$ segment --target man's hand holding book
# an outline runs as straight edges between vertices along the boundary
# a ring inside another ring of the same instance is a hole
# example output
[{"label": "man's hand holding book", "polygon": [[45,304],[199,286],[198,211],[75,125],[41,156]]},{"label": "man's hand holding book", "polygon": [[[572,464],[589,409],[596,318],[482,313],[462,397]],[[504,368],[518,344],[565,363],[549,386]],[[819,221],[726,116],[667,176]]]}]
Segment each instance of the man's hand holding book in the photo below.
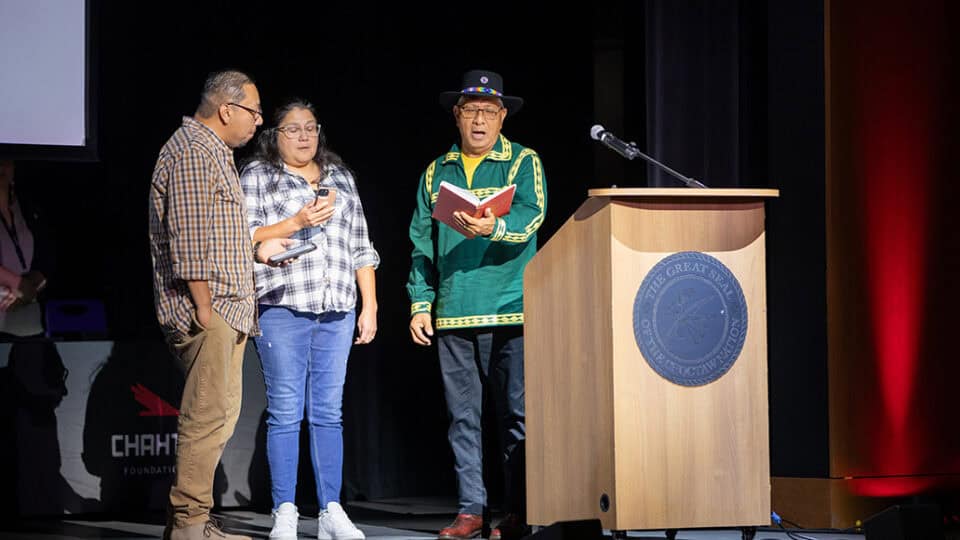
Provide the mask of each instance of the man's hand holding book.
[{"label": "man's hand holding book", "polygon": [[473,238],[477,236],[489,236],[493,231],[496,222],[496,218],[509,213],[516,187],[515,185],[508,186],[481,200],[470,191],[445,182],[441,182],[437,200],[431,217],[448,225],[468,238]]}]

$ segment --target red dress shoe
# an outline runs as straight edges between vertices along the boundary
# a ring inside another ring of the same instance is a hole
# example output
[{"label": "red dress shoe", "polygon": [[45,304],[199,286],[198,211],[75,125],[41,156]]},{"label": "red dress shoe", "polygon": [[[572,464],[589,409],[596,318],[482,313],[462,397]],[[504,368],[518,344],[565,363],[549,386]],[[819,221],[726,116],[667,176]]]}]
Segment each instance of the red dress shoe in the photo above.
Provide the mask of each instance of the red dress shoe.
[{"label": "red dress shoe", "polygon": [[489,540],[518,540],[530,534],[530,529],[523,518],[516,514],[510,514],[506,515],[496,528],[492,529]]},{"label": "red dress shoe", "polygon": [[462,540],[476,538],[481,534],[483,527],[483,520],[482,516],[473,514],[458,514],[453,523],[447,527],[439,531],[438,540]]}]

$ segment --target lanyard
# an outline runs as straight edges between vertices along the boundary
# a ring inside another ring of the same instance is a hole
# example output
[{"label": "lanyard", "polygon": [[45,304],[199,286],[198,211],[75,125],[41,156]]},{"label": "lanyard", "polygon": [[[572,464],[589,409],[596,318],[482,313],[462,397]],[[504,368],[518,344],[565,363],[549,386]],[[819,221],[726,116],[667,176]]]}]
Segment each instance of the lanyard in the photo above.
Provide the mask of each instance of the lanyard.
[{"label": "lanyard", "polygon": [[9,224],[1,212],[0,215],[0,220],[8,233],[14,245],[15,251],[21,265],[24,270],[29,270],[28,266],[25,260],[17,232],[16,227],[14,211],[12,205],[10,209],[11,217],[11,221]]}]

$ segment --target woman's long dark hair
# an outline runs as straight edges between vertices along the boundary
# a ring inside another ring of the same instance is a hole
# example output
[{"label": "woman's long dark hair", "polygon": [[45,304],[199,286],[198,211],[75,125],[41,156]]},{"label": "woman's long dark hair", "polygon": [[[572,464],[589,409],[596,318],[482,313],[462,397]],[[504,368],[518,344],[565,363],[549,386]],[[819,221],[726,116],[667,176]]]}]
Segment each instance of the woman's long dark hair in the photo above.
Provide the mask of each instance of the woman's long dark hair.
[{"label": "woman's long dark hair", "polygon": [[318,147],[313,159],[320,167],[321,173],[325,174],[328,165],[335,165],[350,170],[339,156],[327,147],[325,134],[319,122],[315,107],[308,101],[298,98],[294,98],[287,101],[274,111],[272,127],[261,131],[257,138],[256,147],[253,153],[245,162],[245,166],[254,161],[258,161],[270,164],[278,170],[283,170],[284,163],[280,154],[277,139],[281,135],[277,128],[285,116],[293,110],[298,109],[308,110],[318,122]]}]

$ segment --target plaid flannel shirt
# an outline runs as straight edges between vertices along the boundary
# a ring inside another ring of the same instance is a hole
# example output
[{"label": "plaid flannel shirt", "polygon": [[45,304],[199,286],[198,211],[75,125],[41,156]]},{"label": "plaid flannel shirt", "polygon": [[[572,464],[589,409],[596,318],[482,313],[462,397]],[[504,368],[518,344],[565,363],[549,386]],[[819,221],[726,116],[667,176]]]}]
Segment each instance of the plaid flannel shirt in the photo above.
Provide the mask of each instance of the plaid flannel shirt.
[{"label": "plaid flannel shirt", "polygon": [[255,312],[253,246],[246,223],[246,210],[232,151],[212,130],[190,117],[184,117],[182,125],[162,148],[155,166],[150,193],[149,235],[154,272],[153,280],[156,312],[161,327],[166,335],[188,335],[195,309],[186,281],[207,281],[211,293],[213,309],[235,330],[252,335],[259,333]]},{"label": "plaid flannel shirt", "polygon": [[[336,188],[335,212],[332,218],[323,225],[305,228],[292,235],[293,239],[313,242],[319,249],[302,256],[293,264],[277,268],[258,265],[256,271],[256,286],[260,304],[284,306],[300,312],[321,313],[334,311],[345,312],[355,308],[357,298],[356,271],[365,266],[378,267],[380,259],[369,238],[367,223],[354,179],[347,169],[331,164],[325,169],[321,187]],[[245,167],[241,175],[241,185],[245,194],[251,236],[258,227],[271,225],[294,216],[302,207],[315,199],[316,194],[304,178],[291,172],[285,167],[281,170],[268,163],[255,161]]]}]

